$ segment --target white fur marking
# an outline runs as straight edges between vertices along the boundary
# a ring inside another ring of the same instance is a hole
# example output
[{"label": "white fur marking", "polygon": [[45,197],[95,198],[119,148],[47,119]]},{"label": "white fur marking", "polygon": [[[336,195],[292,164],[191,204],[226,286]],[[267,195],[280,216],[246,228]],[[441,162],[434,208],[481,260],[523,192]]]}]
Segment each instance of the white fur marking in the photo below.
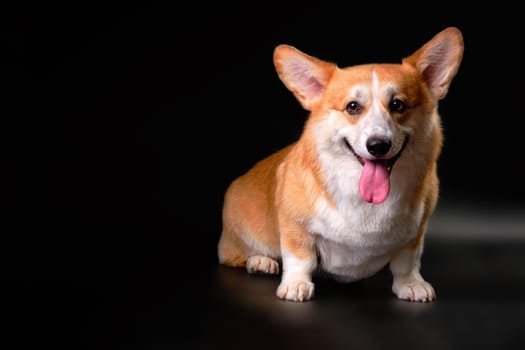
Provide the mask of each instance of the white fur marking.
[{"label": "white fur marking", "polygon": [[305,301],[311,299],[314,293],[314,284],[312,283],[311,276],[313,271],[317,265],[317,261],[315,256],[311,259],[299,259],[291,253],[283,249],[283,274],[281,282],[276,293],[279,298],[288,300],[299,301]]},{"label": "white fur marking", "polygon": [[299,259],[293,254],[289,252],[285,249],[282,250],[283,268],[283,275],[282,280],[287,281],[300,280],[311,281],[311,274],[317,265],[316,259]]},{"label": "white fur marking", "polygon": [[432,285],[424,280],[420,273],[420,258],[422,249],[421,245],[414,249],[409,247],[402,250],[390,263],[390,269],[393,275],[393,282],[392,289],[395,294],[401,299],[426,302],[434,300],[436,295]]},{"label": "white fur marking", "polygon": [[378,95],[379,87],[379,82],[376,71],[374,69],[372,72],[372,85],[373,95],[376,96]]}]

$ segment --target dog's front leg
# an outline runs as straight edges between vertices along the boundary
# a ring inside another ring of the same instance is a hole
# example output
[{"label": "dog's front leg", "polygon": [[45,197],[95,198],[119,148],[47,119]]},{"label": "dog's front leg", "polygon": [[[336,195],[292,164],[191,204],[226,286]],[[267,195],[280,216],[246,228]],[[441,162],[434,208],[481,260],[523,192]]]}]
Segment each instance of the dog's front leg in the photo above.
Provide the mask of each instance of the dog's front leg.
[{"label": "dog's front leg", "polygon": [[392,289],[398,298],[413,301],[428,302],[434,300],[436,296],[434,289],[431,285],[422,278],[420,271],[420,262],[423,245],[423,236],[417,242],[413,242],[399,251],[395,257],[390,261],[390,269],[393,275],[393,282]]},{"label": "dog's front leg", "polygon": [[287,220],[287,222],[280,221],[282,230],[281,237],[281,247],[283,270],[282,279],[276,293],[279,298],[294,301],[305,301],[311,299],[314,294],[314,285],[312,282],[312,274],[317,266],[317,258],[312,237],[297,223]]}]

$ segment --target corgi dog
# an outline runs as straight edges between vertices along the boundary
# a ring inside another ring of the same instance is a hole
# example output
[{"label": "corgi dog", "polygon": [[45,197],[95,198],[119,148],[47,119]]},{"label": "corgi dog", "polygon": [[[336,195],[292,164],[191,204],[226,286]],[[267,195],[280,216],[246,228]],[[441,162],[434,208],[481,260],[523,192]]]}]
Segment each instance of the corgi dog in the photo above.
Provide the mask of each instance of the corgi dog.
[{"label": "corgi dog", "polygon": [[218,258],[221,265],[245,268],[250,273],[282,274],[276,293],[279,298],[292,301],[306,301],[314,297],[313,274],[323,273],[341,282],[350,282],[370,277],[388,265],[393,277],[392,291],[399,299],[429,303],[436,298],[435,289],[421,276],[420,267],[427,223],[437,204],[439,192],[437,165],[443,142],[438,102],[445,97],[462,59],[464,50],[462,33],[457,27],[447,27],[399,63],[364,64],[340,68],[335,64],[306,54],[289,45],[279,45],[274,49],[273,61],[279,78],[309,114],[300,137],[293,143],[260,161],[230,184],[225,193],[222,212],[222,232],[218,241]]}]

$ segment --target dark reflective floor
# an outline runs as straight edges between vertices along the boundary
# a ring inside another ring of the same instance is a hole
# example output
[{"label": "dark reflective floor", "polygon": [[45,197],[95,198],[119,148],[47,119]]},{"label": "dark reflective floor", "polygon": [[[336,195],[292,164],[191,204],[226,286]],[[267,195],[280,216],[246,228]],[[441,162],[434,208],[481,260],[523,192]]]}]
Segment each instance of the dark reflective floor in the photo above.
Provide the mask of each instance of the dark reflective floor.
[{"label": "dark reflective floor", "polygon": [[[147,247],[136,247],[134,254],[115,251],[114,260],[103,260],[99,251],[82,266],[70,257],[58,255],[28,262],[29,269],[18,269],[12,278],[4,279],[4,299],[2,314],[5,321],[4,335],[18,349],[26,349],[33,343],[68,349],[405,349],[516,349],[525,343],[525,247],[522,212],[509,211],[491,214],[481,208],[471,211],[449,207],[445,210],[438,211],[430,226],[422,262],[422,274],[436,288],[437,300],[427,304],[399,301],[391,292],[391,275],[386,269],[371,278],[350,284],[341,284],[320,276],[315,277],[316,293],[314,300],[304,303],[281,302],[275,295],[279,276],[248,275],[244,270],[217,266],[213,245],[206,250],[190,250],[198,247],[199,238],[184,247],[184,252],[166,244],[149,253]],[[208,232],[196,232],[194,237],[204,237]],[[48,263],[52,259],[61,260],[55,265]],[[83,260],[90,250],[85,248]]]},{"label": "dark reflective floor", "polygon": [[387,269],[370,279],[351,284],[343,285],[325,279],[317,278],[316,298],[309,303],[299,304],[277,300],[274,295],[278,282],[278,278],[259,276],[248,276],[242,271],[219,267],[215,269],[206,320],[199,343],[207,347],[242,348],[250,344],[256,348],[331,348],[335,349],[350,348],[383,349],[387,347],[410,349],[423,348],[429,349],[510,348],[525,341],[525,271],[521,268],[525,262],[525,243],[514,244],[486,242],[458,242],[429,240],[425,255],[423,273],[435,286],[439,298],[431,304],[412,303],[398,300],[390,293],[391,277]]}]

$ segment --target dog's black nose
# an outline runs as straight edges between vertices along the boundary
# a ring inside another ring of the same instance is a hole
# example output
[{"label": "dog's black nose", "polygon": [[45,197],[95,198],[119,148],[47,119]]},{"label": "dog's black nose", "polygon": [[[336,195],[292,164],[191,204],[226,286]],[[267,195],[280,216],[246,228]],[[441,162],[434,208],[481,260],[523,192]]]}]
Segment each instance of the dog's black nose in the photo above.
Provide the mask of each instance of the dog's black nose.
[{"label": "dog's black nose", "polygon": [[390,150],[391,146],[391,141],[389,140],[377,137],[370,137],[367,141],[366,146],[369,153],[374,156],[384,156]]}]

